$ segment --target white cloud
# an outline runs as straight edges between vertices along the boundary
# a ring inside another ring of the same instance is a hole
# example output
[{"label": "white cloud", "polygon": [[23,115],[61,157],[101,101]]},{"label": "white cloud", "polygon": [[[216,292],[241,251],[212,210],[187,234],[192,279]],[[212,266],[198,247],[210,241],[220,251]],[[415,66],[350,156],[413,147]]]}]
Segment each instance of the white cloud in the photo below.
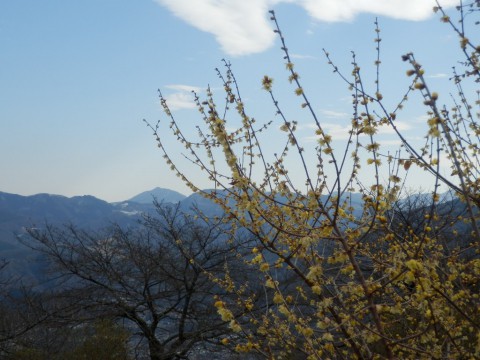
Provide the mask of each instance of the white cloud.
[{"label": "white cloud", "polygon": [[[332,123],[322,123],[322,128],[326,134],[330,135],[334,141],[343,140],[348,139],[350,135],[349,132],[351,130],[350,127]],[[307,142],[311,142],[315,141],[320,137],[317,135],[310,135],[312,136],[307,136],[302,139]],[[318,127],[314,124],[308,124],[308,127],[315,129]]]},{"label": "white cloud", "polygon": [[444,73],[438,73],[436,74],[428,75],[427,78],[443,78],[448,77],[448,75]]},{"label": "white cloud", "polygon": [[267,0],[160,0],[154,0],[166,7],[178,17],[193,26],[203,31],[213,34],[225,53],[234,56],[244,55],[263,51],[273,44],[275,36],[271,28],[268,11],[272,1]]},{"label": "white cloud", "polygon": [[[224,52],[231,56],[238,56],[261,52],[273,45],[275,37],[269,18],[268,10],[273,8],[278,3],[291,3],[303,7],[314,20],[328,22],[349,21],[355,18],[359,13],[367,13],[399,19],[420,21],[432,16],[432,9],[435,4],[435,0],[194,0],[154,0],[164,6],[179,18],[198,29],[213,34]],[[444,0],[440,3],[445,7],[457,5],[458,0]]]},{"label": "white cloud", "polygon": [[[394,122],[396,127],[399,131],[403,133],[409,130],[413,127],[406,122],[405,122],[397,120]],[[380,127],[377,133],[378,135],[382,135],[395,134],[395,130],[390,126],[384,126]]]},{"label": "white cloud", "polygon": [[331,136],[333,140],[344,140],[349,138],[351,128],[348,126],[342,126],[338,124],[328,123],[323,123],[322,126],[323,130],[329,135]]},{"label": "white cloud", "polygon": [[423,114],[424,115],[420,115],[415,118],[414,119],[415,122],[426,123],[429,118],[431,118],[431,116]]},{"label": "white cloud", "polygon": [[[359,13],[367,13],[399,19],[418,21],[424,20],[432,15],[432,9],[436,2],[432,0],[337,0],[304,0],[296,2],[300,4],[306,9],[310,16],[317,20],[329,22],[345,21],[349,21],[355,18]],[[445,0],[440,1],[443,7],[453,6],[458,4],[458,0]]]},{"label": "white cloud", "polygon": [[183,92],[176,92],[178,93],[173,93],[165,96],[165,99],[170,110],[173,111],[183,109],[190,109],[195,108],[194,98],[192,94],[191,93]]},{"label": "white cloud", "polygon": [[192,94],[192,90],[197,94],[201,92],[206,89],[200,87],[188,85],[180,84],[171,84],[164,87],[170,90],[174,90],[175,92],[165,95],[164,97],[170,110],[173,111],[183,109],[191,109],[196,107],[194,100],[194,94]]},{"label": "white cloud", "polygon": [[336,119],[343,118],[348,118],[350,115],[348,113],[335,111],[331,110],[321,110],[321,112],[325,117],[330,118],[338,118]]},{"label": "white cloud", "polygon": [[193,91],[197,93],[198,93],[203,90],[203,88],[189,85],[176,84],[172,84],[170,85],[166,85],[165,88],[185,92],[189,92]]},{"label": "white cloud", "polygon": [[452,160],[450,160],[445,152],[442,152],[440,155],[439,160],[438,158],[439,162],[440,168],[444,171],[449,171],[452,168],[452,164],[453,166]]},{"label": "white cloud", "polygon": [[[350,136],[350,131],[352,127],[334,123],[321,123],[322,127],[326,134],[330,135],[334,141],[343,140],[347,140]],[[391,139],[378,139],[379,136],[394,135],[395,133],[394,129],[390,126],[381,126],[378,130],[375,136],[378,141],[386,145],[389,144],[395,144],[399,143],[399,140]],[[395,124],[398,130],[403,134],[407,131],[411,129],[411,127],[408,123],[400,121],[396,121]],[[308,142],[316,141],[319,137],[317,135],[313,135],[302,138]],[[303,127],[306,128],[316,129],[316,124],[308,124]],[[367,136],[364,134],[360,134],[360,139]]]},{"label": "white cloud", "polygon": [[315,56],[307,55],[292,53],[290,55],[291,58],[296,59],[301,59],[299,60],[306,59],[311,60],[318,59]]},{"label": "white cloud", "polygon": [[393,146],[397,147],[401,145],[402,144],[401,140],[397,139],[392,139],[394,140],[381,140],[377,141],[379,142],[381,146]]}]

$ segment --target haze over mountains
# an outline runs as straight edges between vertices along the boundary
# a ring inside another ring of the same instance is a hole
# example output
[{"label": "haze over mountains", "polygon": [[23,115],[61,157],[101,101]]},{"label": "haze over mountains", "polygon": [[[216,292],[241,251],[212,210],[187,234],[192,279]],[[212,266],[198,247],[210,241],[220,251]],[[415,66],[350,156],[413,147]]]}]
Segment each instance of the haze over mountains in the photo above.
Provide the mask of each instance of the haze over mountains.
[{"label": "haze over mountains", "polygon": [[[143,192],[127,200],[110,203],[89,195],[69,197],[49,194],[38,194],[30,196],[24,196],[0,192],[0,258],[5,258],[8,252],[23,247],[15,237],[25,232],[25,228],[34,226],[43,227],[47,224],[57,225],[72,224],[82,229],[93,230],[104,228],[112,224],[118,224],[123,227],[136,223],[143,213],[155,213],[154,201],[165,203],[179,203],[180,208],[184,211],[188,211],[194,206],[208,215],[218,215],[222,213],[220,207],[197,193],[187,196],[172,190],[158,187],[151,190]],[[352,205],[361,212],[362,199],[360,194],[350,194]]]},{"label": "haze over mountains", "polygon": [[207,213],[215,212],[216,206],[201,197],[197,194],[193,194],[188,197],[173,190],[156,188],[137,195],[127,200],[120,202],[110,203],[89,195],[69,197],[49,194],[39,194],[28,196],[0,192],[0,259],[5,259],[10,262],[9,268],[11,272],[24,273],[27,260],[33,253],[18,241],[18,236],[27,236],[25,227],[43,227],[47,224],[60,226],[71,223],[81,229],[92,230],[99,230],[113,224],[118,224],[123,227],[136,224],[143,213],[155,213],[154,200],[165,203],[180,203],[181,208],[187,210],[194,204],[198,203],[201,208]]},{"label": "haze over mountains", "polygon": [[166,202],[175,203],[183,200],[188,197],[176,191],[166,189],[157,187],[157,188],[147,191],[141,193],[133,197],[127,201],[145,204],[151,204],[154,199],[160,200]]},{"label": "haze over mountains", "polygon": [[[222,211],[219,206],[198,194],[187,196],[172,190],[160,188],[156,188],[137,195],[125,201],[110,203],[89,195],[68,198],[64,196],[47,194],[38,194],[30,196],[24,196],[0,192],[0,258],[11,262],[10,270],[15,273],[35,273],[35,266],[29,262],[28,258],[36,255],[18,241],[18,237],[27,236],[25,227],[38,227],[43,228],[47,224],[59,226],[72,224],[81,229],[93,231],[103,229],[115,224],[125,227],[136,225],[143,214],[155,214],[154,200],[163,203],[178,203],[182,211],[189,212],[194,206],[208,216],[221,215]],[[355,214],[360,216],[362,211],[362,199],[360,194],[349,194]],[[431,198],[428,194],[415,195],[419,200],[421,196]],[[453,200],[445,198],[447,202]]]},{"label": "haze over mountains", "polygon": [[157,188],[150,191],[144,192],[128,200],[120,202],[110,203],[89,195],[68,198],[64,196],[47,194],[38,194],[30,196],[24,196],[0,192],[0,251],[16,246],[15,234],[21,234],[26,226],[42,226],[48,223],[57,225],[71,223],[81,228],[96,229],[112,223],[118,223],[124,226],[136,220],[141,213],[154,211],[153,203],[155,199],[160,202],[173,203],[184,201],[189,198],[172,190]]}]

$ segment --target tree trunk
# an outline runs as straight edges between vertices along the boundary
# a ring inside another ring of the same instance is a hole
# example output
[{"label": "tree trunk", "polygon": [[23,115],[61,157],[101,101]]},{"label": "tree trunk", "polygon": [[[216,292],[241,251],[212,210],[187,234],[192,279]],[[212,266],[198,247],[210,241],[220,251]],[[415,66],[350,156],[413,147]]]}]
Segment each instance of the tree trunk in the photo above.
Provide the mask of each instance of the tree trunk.
[{"label": "tree trunk", "polygon": [[157,339],[153,338],[154,339],[148,339],[150,358],[152,360],[167,360],[171,358],[167,355],[168,356],[165,356],[163,347]]}]

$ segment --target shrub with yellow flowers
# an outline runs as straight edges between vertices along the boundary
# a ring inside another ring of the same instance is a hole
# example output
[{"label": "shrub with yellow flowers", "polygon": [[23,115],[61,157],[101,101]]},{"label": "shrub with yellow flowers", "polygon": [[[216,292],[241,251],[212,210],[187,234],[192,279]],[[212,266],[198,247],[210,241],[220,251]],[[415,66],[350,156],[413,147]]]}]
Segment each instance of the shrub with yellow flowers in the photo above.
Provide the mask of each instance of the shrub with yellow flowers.
[{"label": "shrub with yellow flowers", "polygon": [[[273,131],[271,122],[259,124],[248,113],[230,64],[225,61],[225,70],[217,72],[224,86],[225,106],[218,105],[210,88],[204,101],[195,95],[196,104],[207,129],[199,132],[199,139],[189,140],[161,94],[161,100],[174,135],[187,150],[191,160],[214,183],[218,191],[203,191],[181,170],[159,135],[160,124],[150,125],[166,161],[189,187],[222,207],[229,223],[225,230],[232,239],[246,231],[255,241],[244,261],[251,273],[250,280],[241,283],[217,279],[238,301],[216,301],[218,313],[235,334],[235,341],[223,341],[240,352],[255,352],[268,358],[355,359],[471,359],[480,357],[479,247],[480,163],[479,95],[463,89],[477,88],[480,81],[480,47],[466,34],[479,11],[478,0],[457,6],[458,19],[452,19],[439,4],[434,9],[459,37],[463,56],[462,71],[456,70],[452,79],[455,106],[448,108],[427,81],[424,68],[411,52],[402,56],[410,82],[402,98],[393,108],[388,108],[378,77],[374,91],[368,92],[354,53],[352,74],[346,75],[336,66],[329,53],[324,52],[328,63],[351,90],[353,114],[347,143],[342,150],[333,147],[333,138],[322,125],[296,71],[274,12],[270,15],[281,42],[289,80],[301,107],[314,121],[317,140],[314,166],[297,132],[299,123],[288,119],[274,91],[275,81],[267,75],[261,81],[279,118],[285,146],[271,157],[264,143],[264,134]],[[426,110],[426,146],[418,148],[406,138],[397,125],[404,103],[418,98]],[[404,194],[406,173],[422,170],[431,175],[433,192],[427,197]],[[386,127],[393,129],[407,154],[383,152],[377,134]],[[300,166],[305,182],[300,186],[293,180],[289,168],[293,158]],[[447,177],[440,169],[440,160],[448,158],[452,175]],[[373,175],[369,184],[358,175],[363,164]],[[380,67],[380,31],[376,22],[377,60],[374,66]],[[449,189],[451,197],[447,199],[439,193],[439,184]],[[230,116],[239,117],[241,125],[232,131]]]}]

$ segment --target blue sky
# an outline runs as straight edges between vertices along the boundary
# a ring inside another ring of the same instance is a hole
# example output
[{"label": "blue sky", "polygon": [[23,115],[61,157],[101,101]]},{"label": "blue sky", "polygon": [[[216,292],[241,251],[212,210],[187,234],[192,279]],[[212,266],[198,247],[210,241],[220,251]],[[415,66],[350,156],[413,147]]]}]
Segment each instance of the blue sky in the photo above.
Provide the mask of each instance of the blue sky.
[{"label": "blue sky", "polygon": [[[408,81],[400,55],[412,50],[426,68],[434,89],[447,89],[449,70],[457,57],[457,40],[448,27],[431,14],[432,1],[407,0],[361,1],[320,0],[290,1],[262,0],[198,1],[176,0],[68,0],[7,0],[0,3],[0,191],[28,195],[47,192],[69,196],[89,194],[110,201],[120,201],[157,186],[188,192],[164,163],[149,130],[143,125],[142,118],[154,122],[163,116],[157,96],[157,87],[166,95],[180,122],[190,130],[200,121],[195,110],[190,108],[188,88],[202,90],[208,85],[219,86],[214,69],[221,66],[221,58],[230,59],[251,113],[258,119],[273,120],[274,110],[261,86],[261,78],[266,74],[273,76],[279,97],[296,101],[288,84],[278,40],[273,35],[266,10],[274,8],[309,95],[330,132],[341,137],[350,111],[346,86],[331,73],[322,52],[324,47],[349,74],[350,50],[355,50],[373,89],[375,51],[373,23],[377,15],[382,31],[383,93],[391,95],[391,104],[399,99]],[[413,105],[402,113],[401,123],[407,135],[414,139],[422,120],[423,107]],[[170,136],[165,144],[175,153],[180,151]],[[308,145],[308,120],[305,120],[303,137]],[[385,143],[394,143],[394,135],[384,134]],[[209,183],[200,181],[200,186],[208,187]]]}]

